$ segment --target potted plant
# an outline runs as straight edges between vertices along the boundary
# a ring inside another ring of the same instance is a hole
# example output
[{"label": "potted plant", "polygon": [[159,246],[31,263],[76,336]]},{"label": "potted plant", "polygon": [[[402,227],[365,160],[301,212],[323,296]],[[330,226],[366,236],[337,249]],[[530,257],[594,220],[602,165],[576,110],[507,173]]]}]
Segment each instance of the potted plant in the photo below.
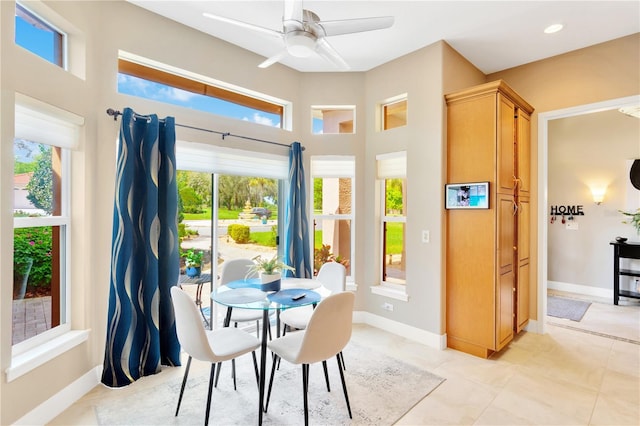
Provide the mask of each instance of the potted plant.
[{"label": "potted plant", "polygon": [[262,285],[273,283],[267,291],[279,291],[280,284],[281,272],[287,270],[294,271],[296,269],[282,262],[276,253],[271,259],[264,258],[260,255],[253,257],[254,265],[249,268],[247,273],[247,277],[252,275],[259,274]]},{"label": "potted plant", "polygon": [[203,257],[204,253],[200,250],[189,249],[183,257],[185,258],[185,272],[187,276],[192,278],[195,277],[200,276]]},{"label": "potted plant", "polygon": [[636,230],[637,234],[640,235],[640,208],[633,212],[627,212],[620,210],[619,212],[628,217],[627,219],[622,222],[626,224],[631,224]]}]

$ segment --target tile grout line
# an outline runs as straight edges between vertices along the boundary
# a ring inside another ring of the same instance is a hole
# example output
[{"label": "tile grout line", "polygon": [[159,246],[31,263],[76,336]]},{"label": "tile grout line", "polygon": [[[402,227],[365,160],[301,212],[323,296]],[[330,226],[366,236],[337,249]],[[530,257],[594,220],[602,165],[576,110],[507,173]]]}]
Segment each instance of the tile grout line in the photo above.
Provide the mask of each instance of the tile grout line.
[{"label": "tile grout line", "polygon": [[602,337],[625,342],[637,345],[640,345],[640,341],[632,339],[621,337],[599,332],[587,330],[569,325],[557,323],[551,321],[547,321],[547,324],[563,328],[594,335]]}]

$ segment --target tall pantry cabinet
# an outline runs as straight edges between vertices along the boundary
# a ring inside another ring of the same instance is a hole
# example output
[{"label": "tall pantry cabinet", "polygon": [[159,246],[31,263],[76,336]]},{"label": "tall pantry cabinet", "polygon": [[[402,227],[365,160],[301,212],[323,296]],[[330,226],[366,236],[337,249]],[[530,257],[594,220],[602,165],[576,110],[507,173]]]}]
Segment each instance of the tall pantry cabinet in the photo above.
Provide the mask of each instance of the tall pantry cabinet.
[{"label": "tall pantry cabinet", "polygon": [[522,330],[529,320],[530,194],[530,118],[533,108],[504,82],[500,80],[450,94],[445,96],[447,104],[447,183],[457,184],[489,182],[489,209],[447,209],[446,254],[446,326],[448,347],[486,358],[509,343],[515,334]]}]

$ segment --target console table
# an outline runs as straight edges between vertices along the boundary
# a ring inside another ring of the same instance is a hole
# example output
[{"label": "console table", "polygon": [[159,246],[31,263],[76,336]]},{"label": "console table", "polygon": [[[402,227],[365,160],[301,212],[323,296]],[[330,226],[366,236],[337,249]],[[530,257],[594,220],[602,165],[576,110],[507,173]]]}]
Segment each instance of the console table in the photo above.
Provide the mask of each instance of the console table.
[{"label": "console table", "polygon": [[620,296],[632,298],[640,299],[640,293],[636,291],[620,290],[620,277],[625,276],[638,277],[640,280],[640,269],[624,269],[620,267],[620,259],[624,258],[631,259],[640,259],[640,243],[625,242],[625,243],[614,241],[610,243],[614,248],[614,295],[613,299],[614,305],[618,305],[619,299]]}]

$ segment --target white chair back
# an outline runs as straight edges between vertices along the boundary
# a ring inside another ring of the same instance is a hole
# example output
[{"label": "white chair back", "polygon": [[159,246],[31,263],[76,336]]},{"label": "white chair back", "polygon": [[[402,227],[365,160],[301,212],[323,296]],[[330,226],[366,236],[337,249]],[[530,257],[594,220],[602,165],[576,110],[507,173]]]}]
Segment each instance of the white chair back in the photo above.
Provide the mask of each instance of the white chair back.
[{"label": "white chair back", "polygon": [[199,360],[212,362],[216,357],[209,344],[202,320],[195,303],[191,297],[183,290],[176,286],[171,288],[171,295],[175,316],[177,337],[183,349],[191,356]]},{"label": "white chair back", "polygon": [[318,272],[316,279],[322,283],[324,287],[331,291],[332,294],[345,291],[346,287],[346,268],[341,264],[337,262],[328,262],[323,264]]},{"label": "white chair back", "polygon": [[224,285],[232,281],[244,279],[247,275],[248,270],[254,263],[251,259],[243,258],[236,259],[226,260],[223,265],[220,277],[220,285]]},{"label": "white chair back", "polygon": [[310,364],[326,360],[340,353],[350,340],[352,332],[352,320],[355,295],[351,292],[341,292],[330,295],[318,304],[311,317],[307,326],[297,359],[295,363]]}]

